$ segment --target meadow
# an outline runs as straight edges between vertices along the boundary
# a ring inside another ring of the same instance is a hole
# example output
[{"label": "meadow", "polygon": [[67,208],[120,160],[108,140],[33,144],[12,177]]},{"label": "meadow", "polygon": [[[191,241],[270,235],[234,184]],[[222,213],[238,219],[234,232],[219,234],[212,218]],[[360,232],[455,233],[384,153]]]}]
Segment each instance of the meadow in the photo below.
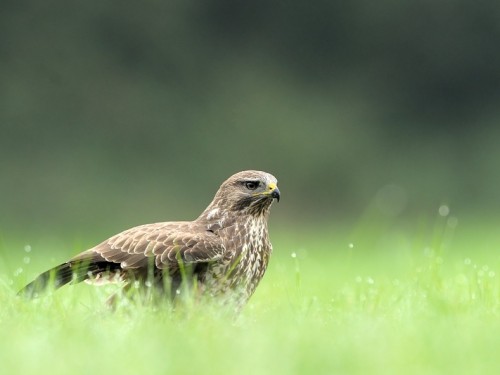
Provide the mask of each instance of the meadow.
[{"label": "meadow", "polygon": [[459,220],[447,213],[429,219],[397,224],[366,220],[353,227],[337,223],[321,224],[314,229],[271,227],[274,252],[267,274],[244,311],[237,317],[213,306],[190,305],[173,310],[170,306],[122,304],[112,313],[104,303],[110,292],[108,287],[93,287],[83,284],[67,287],[39,299],[28,301],[15,297],[15,291],[34,276],[83,248],[68,249],[60,245],[28,244],[21,238],[4,235],[0,252],[0,373],[5,374],[47,374],[54,375],[103,373],[126,374],[452,374],[497,374],[500,369],[496,356],[500,343],[500,235],[494,220],[476,221],[474,217]]}]

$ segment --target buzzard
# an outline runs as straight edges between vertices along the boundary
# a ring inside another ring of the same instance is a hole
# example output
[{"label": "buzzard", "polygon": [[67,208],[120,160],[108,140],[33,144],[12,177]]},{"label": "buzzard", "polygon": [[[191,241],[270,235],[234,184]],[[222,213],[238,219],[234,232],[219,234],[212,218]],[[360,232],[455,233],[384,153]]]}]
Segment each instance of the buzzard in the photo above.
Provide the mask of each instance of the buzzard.
[{"label": "buzzard", "polygon": [[154,287],[163,295],[175,297],[184,286],[196,287],[197,292],[214,297],[223,296],[231,298],[239,305],[243,305],[254,292],[266,269],[273,248],[268,237],[267,221],[272,201],[281,199],[275,176],[265,172],[249,170],[234,174],[222,183],[213,200],[195,221],[162,222],[137,226],[117,234],[96,246],[77,255],[66,262],[41,274],[18,293],[30,297],[36,297],[49,286],[58,288],[68,283],[85,281],[97,283],[119,279],[129,286],[133,284]]}]

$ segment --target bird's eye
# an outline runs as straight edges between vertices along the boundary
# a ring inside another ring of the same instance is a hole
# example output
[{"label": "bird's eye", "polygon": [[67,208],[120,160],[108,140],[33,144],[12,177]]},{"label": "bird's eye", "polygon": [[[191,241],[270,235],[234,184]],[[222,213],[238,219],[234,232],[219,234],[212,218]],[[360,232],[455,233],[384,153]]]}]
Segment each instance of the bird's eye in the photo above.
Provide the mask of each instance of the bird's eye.
[{"label": "bird's eye", "polygon": [[244,184],[247,189],[250,190],[255,190],[259,186],[259,182],[257,181],[246,181]]}]

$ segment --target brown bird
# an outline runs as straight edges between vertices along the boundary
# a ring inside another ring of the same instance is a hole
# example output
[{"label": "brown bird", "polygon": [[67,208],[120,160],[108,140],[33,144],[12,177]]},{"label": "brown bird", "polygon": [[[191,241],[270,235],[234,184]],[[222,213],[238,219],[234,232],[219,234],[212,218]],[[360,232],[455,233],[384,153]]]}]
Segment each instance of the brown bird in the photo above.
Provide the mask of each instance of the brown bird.
[{"label": "brown bird", "polygon": [[97,283],[120,279],[127,285],[141,285],[152,286],[163,295],[175,297],[183,287],[196,285],[196,290],[203,295],[228,297],[241,306],[250,298],[264,274],[272,251],[272,246],[269,240],[267,222],[270,208],[274,199],[280,200],[280,194],[275,177],[266,172],[249,170],[237,173],[222,183],[213,200],[195,221],[165,222],[142,225],[121,232],[92,248],[77,255],[65,263],[43,273],[21,290],[19,294],[35,298],[48,287],[58,288],[68,283],[86,281]]}]

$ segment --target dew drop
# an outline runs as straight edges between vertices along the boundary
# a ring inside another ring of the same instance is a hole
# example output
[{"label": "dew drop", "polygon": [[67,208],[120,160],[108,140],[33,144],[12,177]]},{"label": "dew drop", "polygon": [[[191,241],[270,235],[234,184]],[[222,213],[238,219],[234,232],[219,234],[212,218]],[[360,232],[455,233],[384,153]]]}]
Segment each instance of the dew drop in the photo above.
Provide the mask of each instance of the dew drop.
[{"label": "dew drop", "polygon": [[30,257],[26,256],[23,258],[23,263],[28,264],[30,263]]},{"label": "dew drop", "polygon": [[375,282],[373,278],[369,277],[367,277],[366,280],[367,283],[370,284],[374,284],[374,282]]},{"label": "dew drop", "polygon": [[298,255],[294,252],[292,252],[291,255],[292,258],[296,258],[297,256]]},{"label": "dew drop", "polygon": [[176,289],[176,294],[179,295],[180,295],[181,292],[180,289]]},{"label": "dew drop", "polygon": [[465,258],[464,260],[464,264],[466,265],[470,265],[471,263],[471,259],[469,258]]},{"label": "dew drop", "polygon": [[490,271],[488,274],[489,277],[491,278],[495,277],[495,272],[494,271]]},{"label": "dew drop", "polygon": [[152,283],[150,281],[146,281],[145,284],[146,287],[150,288],[152,285]]},{"label": "dew drop", "polygon": [[24,251],[27,253],[31,252],[32,249],[30,245],[28,244],[24,246]]},{"label": "dew drop", "polygon": [[351,249],[354,248],[354,244],[353,243],[349,243],[348,247]]},{"label": "dew drop", "polygon": [[438,213],[439,211],[439,215],[445,217],[449,215],[450,211],[449,207],[446,205],[441,205],[439,208]]}]

